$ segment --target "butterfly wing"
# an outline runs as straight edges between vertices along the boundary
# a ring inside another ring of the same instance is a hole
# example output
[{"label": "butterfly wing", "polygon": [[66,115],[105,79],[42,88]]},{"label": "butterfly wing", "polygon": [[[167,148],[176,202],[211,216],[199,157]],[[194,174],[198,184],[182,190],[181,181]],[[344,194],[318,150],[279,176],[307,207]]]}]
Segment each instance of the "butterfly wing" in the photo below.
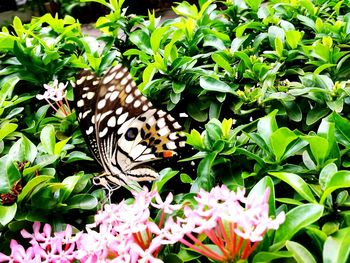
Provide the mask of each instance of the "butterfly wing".
[{"label": "butterfly wing", "polygon": [[114,176],[115,184],[126,184],[130,180],[142,181],[155,179],[159,174],[154,170],[145,164],[159,159],[171,157],[177,154],[178,148],[185,145],[184,138],[177,133],[182,129],[181,125],[169,114],[161,110],[155,109],[152,104],[146,97],[142,95],[126,69],[119,65],[112,67],[102,79],[99,87],[95,109],[95,121],[96,139],[103,166],[110,174]]},{"label": "butterfly wing", "polygon": [[94,109],[96,104],[98,91],[100,84],[100,78],[93,73],[87,70],[84,70],[78,74],[76,82],[74,86],[74,95],[76,103],[76,108],[78,120],[81,128],[81,131],[87,144],[95,159],[102,166],[102,162],[100,154],[97,143],[95,126],[94,113]]}]

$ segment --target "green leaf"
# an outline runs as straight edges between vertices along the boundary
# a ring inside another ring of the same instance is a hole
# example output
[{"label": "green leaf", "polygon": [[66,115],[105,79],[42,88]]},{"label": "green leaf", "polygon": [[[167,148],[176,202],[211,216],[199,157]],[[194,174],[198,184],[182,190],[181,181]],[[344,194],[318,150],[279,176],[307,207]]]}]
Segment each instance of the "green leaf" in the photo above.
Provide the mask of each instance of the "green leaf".
[{"label": "green leaf", "polygon": [[317,67],[313,73],[316,74],[320,74],[323,70],[337,66],[337,64],[333,64],[327,63],[325,64],[320,65],[322,66]]},{"label": "green leaf", "polygon": [[186,143],[192,146],[196,149],[198,150],[202,150],[205,149],[204,145],[203,140],[200,133],[196,130],[192,129],[190,134],[186,134],[186,139],[187,137]]},{"label": "green leaf", "polygon": [[271,113],[264,117],[260,118],[257,125],[257,129],[258,133],[263,139],[266,143],[268,145],[271,147],[270,138],[274,131],[275,132],[278,128],[277,123],[275,117],[277,113],[277,110],[275,110],[271,112]]},{"label": "green leaf", "polygon": [[275,43],[276,39],[277,37],[283,45],[285,38],[285,33],[283,29],[279,27],[275,26],[270,26],[268,29],[268,34],[269,40],[272,46],[276,49]]},{"label": "green leaf", "polygon": [[1,126],[0,131],[0,140],[2,140],[7,136],[13,132],[17,129],[18,125],[13,123],[5,123]]},{"label": "green leaf", "polygon": [[277,162],[280,162],[289,144],[298,138],[295,133],[286,127],[283,127],[278,129],[271,134],[270,140],[270,144],[274,154]]},{"label": "green leaf", "polygon": [[211,91],[228,93],[235,94],[234,88],[230,87],[229,85],[224,82],[211,77],[202,76],[200,79],[200,85],[204,90]]},{"label": "green leaf", "polygon": [[286,37],[286,41],[289,46],[293,49],[296,49],[302,38],[302,33],[298,31],[294,30],[290,30],[285,32]]},{"label": "green leaf", "polygon": [[329,153],[329,144],[328,140],[320,136],[314,135],[316,136],[307,135],[309,136],[303,136],[299,137],[301,138],[309,143],[312,154],[316,161],[318,167],[321,167]]},{"label": "green leaf", "polygon": [[350,149],[350,121],[347,119],[334,112],[328,117],[328,120],[333,121],[335,124],[335,134],[337,141],[338,142],[343,145],[349,149]]},{"label": "green leaf", "polygon": [[53,125],[49,124],[43,128],[40,134],[40,138],[42,145],[46,152],[47,153],[51,155],[55,154],[55,146],[56,142],[55,133],[55,129]]},{"label": "green leaf", "polygon": [[261,3],[261,0],[245,0],[245,2],[253,11],[257,12]]},{"label": "green leaf", "polygon": [[324,245],[323,254],[323,262],[326,263],[344,263],[348,262],[350,251],[350,238],[349,240],[350,232],[350,227],[346,227],[346,228],[341,229],[338,231],[333,235],[328,237]]},{"label": "green leaf", "polygon": [[245,41],[249,36],[250,35],[247,35],[245,36],[234,38],[231,44],[230,50],[232,52],[230,53],[234,53],[239,50],[239,49]]},{"label": "green leaf", "polygon": [[191,192],[198,192],[200,188],[208,191],[212,188],[213,180],[212,176],[211,175],[211,170],[214,163],[214,161],[217,155],[217,152],[211,152],[199,163],[197,172],[198,176],[193,184],[191,188]]},{"label": "green leaf", "polygon": [[56,143],[54,149],[54,154],[56,155],[60,155],[64,146],[66,145],[71,138],[70,137],[68,138],[63,140]]},{"label": "green leaf", "polygon": [[289,185],[300,195],[304,198],[311,203],[317,203],[316,199],[315,199],[313,194],[308,185],[301,177],[297,175],[292,173],[280,172],[270,172],[269,174],[276,177],[285,182]]},{"label": "green leaf", "polygon": [[302,15],[298,14],[297,17],[303,24],[309,27],[314,30],[316,30],[315,22],[310,18]]},{"label": "green leaf", "polygon": [[323,168],[320,173],[319,178],[319,183],[322,190],[324,190],[327,185],[329,181],[332,177],[338,170],[337,165],[333,163],[330,163],[323,167]]},{"label": "green leaf", "polygon": [[172,263],[182,263],[184,262],[181,257],[182,256],[176,255],[178,254],[169,253],[167,254],[166,255],[163,260],[165,261],[163,262]]},{"label": "green leaf", "polygon": [[59,190],[61,190],[60,197],[60,202],[62,202],[66,200],[72,193],[76,185],[79,181],[81,177],[82,176],[67,176],[62,182],[63,187]]},{"label": "green leaf", "polygon": [[338,171],[331,177],[326,185],[325,190],[321,197],[320,202],[322,204],[323,204],[328,196],[334,191],[338,189],[350,187],[350,171]]},{"label": "green leaf", "polygon": [[97,198],[92,195],[88,194],[78,194],[76,195],[75,195],[67,201],[68,208],[70,209],[74,209],[91,210],[97,207],[98,203],[98,202]]},{"label": "green leaf", "polygon": [[158,189],[156,190],[160,193],[162,190],[165,184],[176,175],[178,174],[178,171],[175,171],[169,168],[166,168],[159,172],[159,176],[154,182],[152,185],[152,189]]},{"label": "green leaf", "polygon": [[30,141],[23,135],[22,134],[22,138],[21,138],[10,148],[9,153],[9,160],[14,161],[22,162],[24,161],[28,161],[33,164],[33,162],[36,157],[37,153],[37,149],[34,144]]},{"label": "green leaf", "polygon": [[14,75],[10,75],[1,79],[0,84],[1,89],[0,90],[0,108],[2,108],[4,103],[6,99],[13,90],[16,84],[18,83],[20,79],[18,76]]},{"label": "green leaf", "polygon": [[272,262],[275,260],[279,260],[284,261],[280,259],[286,258],[292,258],[293,256],[293,254],[291,252],[287,251],[278,251],[276,252],[259,252],[255,255],[253,259],[253,263],[261,263]]},{"label": "green leaf", "polygon": [[78,151],[73,151],[69,153],[68,158],[68,159],[64,161],[67,163],[69,163],[77,161],[86,160],[90,161],[94,160],[90,157],[86,155],[86,153]]},{"label": "green leaf", "polygon": [[305,247],[298,243],[293,241],[287,241],[286,244],[286,248],[292,253],[295,260],[299,263],[316,263],[316,261],[312,254],[308,251]]},{"label": "green leaf", "polygon": [[144,51],[148,54],[153,54],[153,50],[151,48],[150,40],[150,36],[142,30],[134,30],[129,36],[130,41],[136,45],[139,49]]},{"label": "green leaf", "polygon": [[310,225],[319,219],[323,214],[324,207],[322,205],[310,204],[304,204],[290,210],[286,215],[286,219],[284,223],[279,227],[275,234],[274,243],[273,247],[270,247],[272,251],[283,246],[284,242],[291,239],[297,232],[305,227]]},{"label": "green leaf", "polygon": [[172,88],[174,92],[175,93],[177,94],[182,92],[184,91],[186,87],[186,83],[182,83],[174,82],[172,84]]},{"label": "green leaf", "polygon": [[275,48],[275,49],[277,56],[281,58],[283,55],[283,50],[284,48],[282,40],[279,38],[275,38],[274,42]]},{"label": "green leaf", "polygon": [[18,202],[20,203],[23,199],[27,197],[30,198],[30,194],[31,195],[38,191],[42,187],[46,184],[45,183],[49,181],[55,177],[51,176],[46,176],[43,175],[32,178],[23,188],[22,191],[19,195],[17,201]]},{"label": "green leaf", "polygon": [[215,63],[219,66],[221,67],[231,75],[234,73],[233,68],[230,64],[226,57],[220,52],[221,53],[216,53],[212,54],[212,58]]},{"label": "green leaf", "polygon": [[193,183],[193,179],[187,174],[183,173],[180,174],[180,179],[182,183],[187,184],[191,184]]},{"label": "green leaf", "polygon": [[0,224],[3,226],[5,226],[14,219],[15,216],[17,211],[17,205],[15,202],[13,205],[9,206],[4,206],[0,205]]}]

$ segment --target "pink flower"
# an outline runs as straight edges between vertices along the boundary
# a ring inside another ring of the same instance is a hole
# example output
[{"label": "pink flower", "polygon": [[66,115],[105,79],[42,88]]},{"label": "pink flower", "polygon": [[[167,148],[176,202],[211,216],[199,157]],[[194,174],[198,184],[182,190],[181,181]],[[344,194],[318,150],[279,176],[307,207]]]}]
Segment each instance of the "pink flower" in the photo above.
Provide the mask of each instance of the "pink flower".
[{"label": "pink flower", "polygon": [[[56,79],[51,83],[53,84],[44,84],[44,88],[47,90],[43,93],[45,94],[40,94],[36,95],[37,100],[41,100],[45,99],[49,104],[56,112],[58,116],[62,116],[64,117],[68,116],[71,112],[67,99],[66,100],[67,91],[65,90],[68,84],[68,81],[66,84],[62,83],[58,83],[58,79]],[[54,101],[54,104],[50,102],[50,100]],[[56,104],[56,106],[53,105]]]},{"label": "pink flower", "polygon": [[31,262],[35,263],[36,262],[42,262],[41,259],[41,255],[44,251],[39,247],[37,246],[29,247],[26,251],[23,246],[18,244],[19,243],[15,240],[11,240],[10,244],[11,252],[10,256],[3,255],[0,251],[0,262],[20,263]]},{"label": "pink flower", "polygon": [[171,205],[171,204],[173,201],[173,194],[170,192],[166,198],[165,201],[163,201],[158,193],[155,195],[156,203],[151,203],[153,207],[163,211],[165,212],[163,213],[170,214],[180,209],[182,205],[179,204],[175,205]]},{"label": "pink flower", "polygon": [[[283,212],[274,219],[270,218],[268,214],[268,208],[269,189],[267,189],[262,199],[255,196],[244,197],[244,190],[240,190],[236,193],[232,192],[225,186],[218,186],[207,192],[201,189],[195,198],[197,205],[193,208],[186,206],[184,208],[184,218],[177,218],[177,220],[169,219],[165,224],[163,231],[164,238],[170,243],[180,242],[195,251],[216,261],[225,262],[235,261],[239,259],[247,259],[262,239],[267,230],[272,229],[277,229],[280,224],[284,222],[285,216]],[[215,250],[203,243],[195,234],[201,236],[206,235],[210,243],[218,247]]]}]

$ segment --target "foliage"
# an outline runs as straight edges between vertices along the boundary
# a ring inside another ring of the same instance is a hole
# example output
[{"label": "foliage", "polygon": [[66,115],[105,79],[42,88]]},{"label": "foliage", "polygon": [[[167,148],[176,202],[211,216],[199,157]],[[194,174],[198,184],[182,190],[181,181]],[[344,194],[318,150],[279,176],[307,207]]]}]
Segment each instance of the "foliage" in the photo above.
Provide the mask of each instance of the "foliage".
[{"label": "foliage", "polygon": [[[96,163],[87,161],[90,155],[80,133],[74,111],[66,116],[55,113],[35,97],[45,85],[57,80],[64,83],[73,79],[80,68],[92,68],[99,76],[115,61],[127,65],[143,93],[158,107],[188,114],[187,144],[194,149],[192,155],[171,167],[182,172],[163,170],[159,179],[154,184],[163,195],[168,191],[175,192],[174,201],[179,204],[195,203],[193,196],[204,189],[208,192],[220,183],[233,190],[244,187],[249,194],[258,193],[262,195],[267,187],[271,190],[270,215],[286,214],[285,223],[275,232],[269,231],[256,250],[248,257],[249,262],[287,261],[292,259],[298,262],[347,262],[349,257],[347,237],[349,233],[350,142],[349,99],[350,90],[349,49],[350,8],[346,1],[323,0],[283,1],[274,0],[263,3],[253,0],[199,1],[198,7],[183,1],[173,8],[177,18],[162,21],[151,11],[147,17],[127,15],[122,7],[124,1],[84,0],[99,3],[109,9],[110,13],[99,18],[96,23],[102,34],[98,40],[81,35],[79,23],[67,15],[64,19],[45,15],[24,26],[18,18],[14,20],[12,30],[3,29],[0,35],[0,191],[3,204],[0,208],[0,230],[7,238],[1,245],[8,248],[9,237],[28,224],[37,220],[59,226],[67,222],[81,229],[95,209],[100,206],[104,197],[100,190],[91,189],[90,179],[99,169]],[[163,252],[168,254],[167,262],[202,262],[192,250],[169,246]],[[198,161],[197,173],[187,170],[185,162]],[[67,100],[72,101],[72,87],[67,85]],[[200,236],[202,242],[207,244],[208,238]],[[63,219],[69,213],[70,219]]]}]

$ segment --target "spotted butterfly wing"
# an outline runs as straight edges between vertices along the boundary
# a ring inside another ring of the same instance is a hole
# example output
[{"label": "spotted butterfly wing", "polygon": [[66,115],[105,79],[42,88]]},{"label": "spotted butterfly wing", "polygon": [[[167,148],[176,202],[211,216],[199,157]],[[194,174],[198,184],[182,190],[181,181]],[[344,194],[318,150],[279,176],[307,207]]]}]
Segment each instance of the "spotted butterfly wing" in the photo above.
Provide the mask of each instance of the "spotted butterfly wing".
[{"label": "spotted butterfly wing", "polygon": [[113,188],[113,186],[126,185],[131,181],[137,181],[154,180],[159,174],[147,164],[151,162],[175,156],[180,148],[185,146],[184,138],[178,132],[182,130],[181,125],[168,113],[153,107],[152,103],[140,92],[126,69],[119,65],[111,68],[101,79],[88,71],[83,71],[78,77],[74,93],[77,104],[78,119],[84,136],[95,158],[104,168],[106,175],[102,184],[108,188]]}]

